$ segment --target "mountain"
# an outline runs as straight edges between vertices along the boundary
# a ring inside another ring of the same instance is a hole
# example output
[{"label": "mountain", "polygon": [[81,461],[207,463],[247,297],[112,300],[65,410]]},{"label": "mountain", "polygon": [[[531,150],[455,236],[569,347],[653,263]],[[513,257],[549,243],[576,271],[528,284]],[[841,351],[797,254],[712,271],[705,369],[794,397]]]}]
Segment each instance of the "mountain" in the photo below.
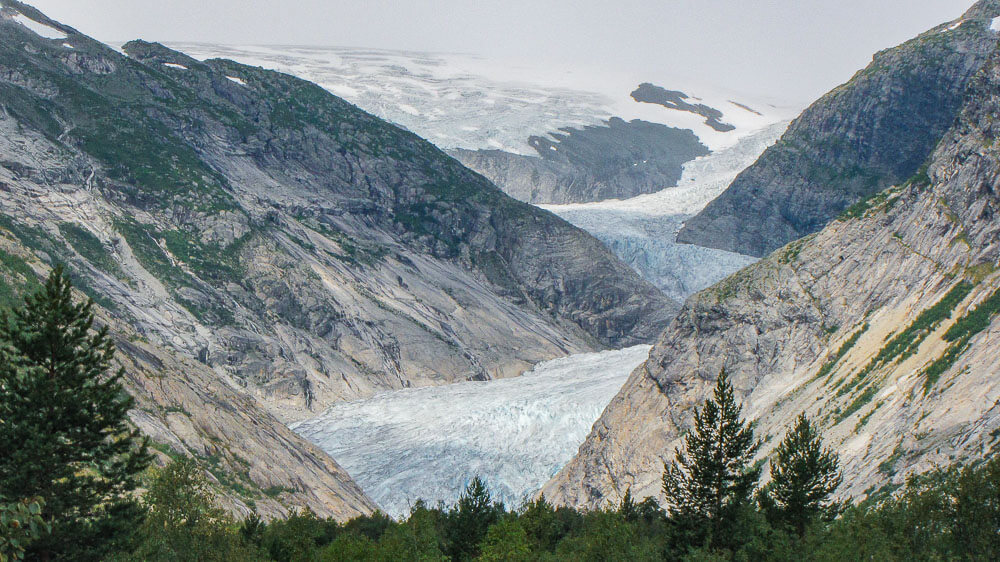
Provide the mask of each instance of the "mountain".
[{"label": "mountain", "polygon": [[[677,310],[677,305],[615,258],[598,240],[550,213],[516,201],[418,136],[382,121],[303,79],[223,60],[200,61],[157,44],[134,41],[115,51],[19,2],[3,0],[0,27],[0,234],[5,242],[2,292],[12,301],[13,285],[26,284],[53,263],[66,263],[80,289],[97,302],[120,343],[123,364],[134,367],[129,390],[150,400],[133,417],[167,452],[196,452],[226,480],[234,503],[272,500],[254,489],[274,492],[276,513],[285,489],[318,494],[308,505],[322,515],[367,512],[373,506],[333,462],[280,425],[309,417],[335,401],[370,396],[378,391],[518,375],[536,363],[571,353],[653,341]],[[242,455],[242,446],[273,454]]]},{"label": "mountain", "polygon": [[941,138],[955,120],[969,81],[997,45],[993,19],[1000,14],[1000,1],[983,0],[956,21],[936,27],[902,45],[876,54],[869,66],[810,106],[795,120],[777,144],[766,151],[756,163],[738,176],[724,193],[686,223],[677,241],[757,256],[764,255],[800,237],[817,231],[850,205],[916,175]]},{"label": "mountain", "polygon": [[677,302],[753,262],[754,257],[674,242],[681,225],[714,198],[784,130],[797,109],[781,103],[701,85],[681,92],[645,83],[636,88],[632,78],[590,68],[580,69],[553,68],[540,61],[510,63],[501,59],[452,54],[407,52],[338,47],[248,46],[177,43],[176,47],[200,59],[222,56],[307,78],[375,115],[405,127],[434,142],[471,169],[483,174],[511,197],[540,205],[597,237],[623,261]]},{"label": "mountain", "polygon": [[[514,198],[537,204],[575,203],[634,197],[677,185],[685,161],[731,146],[753,132],[795,115],[786,103],[695,84],[685,91],[669,90],[646,83],[637,88],[633,78],[596,69],[556,68],[541,61],[526,62],[448,53],[427,53],[336,47],[252,46],[177,43],[175,47],[197,58],[223,57],[292,74],[314,82],[362,108],[425,137],[474,170],[481,173]],[[675,102],[647,96],[649,90],[673,93]]]},{"label": "mountain", "polygon": [[617,502],[629,487],[635,497],[659,494],[662,469],[692,422],[691,410],[707,397],[720,371],[725,367],[744,404],[744,416],[757,420],[756,433],[764,442],[761,458],[771,452],[797,415],[804,412],[822,426],[825,440],[839,452],[845,476],[840,496],[860,498],[938,464],[972,460],[993,454],[1000,439],[1000,322],[1000,249],[995,242],[1000,234],[1000,125],[995,118],[1000,109],[1000,53],[994,53],[972,81],[957,120],[930,157],[927,172],[849,208],[820,232],[794,242],[691,299],[599,419],[575,458],[542,490],[555,502],[590,507]]}]

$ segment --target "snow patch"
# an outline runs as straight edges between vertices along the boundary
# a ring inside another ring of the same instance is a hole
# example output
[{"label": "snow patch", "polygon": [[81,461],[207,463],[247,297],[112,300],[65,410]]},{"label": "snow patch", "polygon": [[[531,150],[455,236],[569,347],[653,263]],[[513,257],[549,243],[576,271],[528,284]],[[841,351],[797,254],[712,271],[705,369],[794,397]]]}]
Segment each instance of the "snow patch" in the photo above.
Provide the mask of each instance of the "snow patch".
[{"label": "snow patch", "polygon": [[188,70],[188,67],[185,66],[181,64],[168,62],[164,62],[163,65],[164,66],[172,68],[184,70]]},{"label": "snow patch", "polygon": [[1000,16],[993,18],[991,22],[990,29],[995,32],[1000,32]]},{"label": "snow patch", "polygon": [[65,39],[68,37],[66,33],[48,25],[36,21],[27,17],[20,13],[16,13],[10,18],[40,36],[49,39]]},{"label": "snow patch", "polygon": [[517,506],[527,496],[535,492],[573,457],[594,423],[634,369],[647,359],[651,346],[643,345],[621,350],[579,354],[544,362],[520,377],[483,382],[465,382],[446,386],[403,390],[377,395],[371,399],[334,405],[316,418],[291,425],[292,429],[331,454],[375,502],[391,516],[405,516],[413,502],[421,498],[433,505],[440,501],[453,504],[469,481],[477,475],[485,479],[492,492],[509,506]]},{"label": "snow patch", "polygon": [[941,31],[944,32],[953,31],[958,28],[963,24],[965,23],[965,20],[959,20],[951,25],[946,29]]},{"label": "snow patch", "polygon": [[247,85],[245,81],[243,79],[236,77],[230,76],[226,76],[227,79],[231,81],[240,85],[245,86]]},{"label": "snow patch", "polygon": [[401,103],[397,105],[399,109],[404,112],[411,115],[418,116],[420,115],[420,111],[412,105],[404,103]]},{"label": "snow patch", "polygon": [[63,43],[62,46],[69,49],[74,49],[76,48],[72,45],[68,43]]}]

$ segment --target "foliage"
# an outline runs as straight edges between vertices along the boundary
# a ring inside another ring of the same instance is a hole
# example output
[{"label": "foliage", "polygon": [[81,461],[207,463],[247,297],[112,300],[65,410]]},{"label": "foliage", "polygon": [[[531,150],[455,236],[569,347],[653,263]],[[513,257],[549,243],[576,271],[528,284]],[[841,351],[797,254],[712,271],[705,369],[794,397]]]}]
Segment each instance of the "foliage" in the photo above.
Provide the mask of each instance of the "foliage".
[{"label": "foliage", "polygon": [[732,386],[724,369],[719,375],[713,397],[694,413],[694,428],[685,438],[684,449],[677,448],[675,460],[665,466],[663,477],[663,489],[669,514],[683,526],[696,542],[704,541],[709,547],[724,545],[732,534],[737,512],[749,502],[760,472],[751,462],[761,444],[753,436],[753,425],[740,419],[741,406],[736,402]]},{"label": "foliage", "polygon": [[156,473],[143,499],[147,514],[141,534],[145,539],[129,558],[147,561],[206,561],[251,560],[256,557],[251,549],[246,546],[229,515],[224,511],[212,505],[210,488],[204,472],[193,459],[182,457]]},{"label": "foliage", "polygon": [[0,346],[4,347],[0,371],[0,421],[0,492],[11,498],[41,497],[45,503],[44,519],[53,530],[30,545],[28,552],[31,557],[83,560],[97,559],[129,538],[143,515],[128,494],[138,486],[137,478],[150,461],[145,442],[130,425],[127,414],[133,402],[120,386],[124,371],[112,369],[114,346],[106,326],[94,332],[93,301],[74,303],[69,280],[60,267],[55,268],[42,288],[26,297],[22,305],[10,312],[0,312]]},{"label": "foliage", "polygon": [[503,510],[502,505],[495,505],[485,484],[480,478],[476,477],[468,485],[454,508],[449,511],[446,518],[446,526],[447,554],[454,560],[471,560],[479,554],[479,547],[490,526],[497,522]]},{"label": "foliage", "polygon": [[771,471],[771,481],[761,493],[761,503],[772,521],[790,526],[802,538],[806,530],[816,519],[824,516],[831,517],[836,514],[837,505],[829,502],[830,497],[842,482],[837,455],[824,447],[819,432],[803,413],[776,449]]},{"label": "foliage", "polygon": [[0,562],[16,561],[24,559],[25,550],[30,542],[49,532],[50,527],[41,516],[44,500],[40,498],[32,498],[9,504],[0,504]]},{"label": "foliage", "polygon": [[965,350],[970,340],[976,335],[989,327],[993,319],[1000,310],[1000,290],[996,290],[977,306],[958,319],[943,335],[943,339],[950,344],[944,354],[925,369],[926,381],[926,388],[930,388],[935,384],[942,374],[948,370]]}]

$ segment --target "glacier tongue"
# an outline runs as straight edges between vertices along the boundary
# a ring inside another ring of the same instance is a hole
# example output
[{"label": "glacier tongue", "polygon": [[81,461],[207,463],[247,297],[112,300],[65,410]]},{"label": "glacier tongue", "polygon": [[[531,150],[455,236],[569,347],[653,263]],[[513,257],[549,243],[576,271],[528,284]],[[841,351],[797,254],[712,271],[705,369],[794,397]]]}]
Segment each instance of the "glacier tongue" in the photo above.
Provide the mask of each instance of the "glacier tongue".
[{"label": "glacier tongue", "polygon": [[596,236],[627,264],[674,299],[683,301],[692,294],[710,286],[738,270],[756,261],[755,257],[696,246],[676,243],[676,236],[683,223],[723,192],[741,171],[753,163],[766,148],[777,140],[788,126],[788,122],[781,122],[762,129],[742,139],[731,147],[686,163],[678,186],[624,200],[609,200],[593,203],[554,205],[539,205]]},{"label": "glacier tongue", "polygon": [[431,503],[454,503],[468,482],[477,475],[484,479],[494,494],[509,505],[516,505],[535,492],[573,456],[600,414],[624,383],[630,373],[646,359],[651,346],[642,345],[621,350],[579,354],[544,362],[520,377],[482,382],[465,382],[442,387],[411,389],[381,394],[366,400],[335,404],[318,417],[291,425],[292,429],[313,442],[335,458],[384,511],[396,517],[404,515],[418,498]]}]

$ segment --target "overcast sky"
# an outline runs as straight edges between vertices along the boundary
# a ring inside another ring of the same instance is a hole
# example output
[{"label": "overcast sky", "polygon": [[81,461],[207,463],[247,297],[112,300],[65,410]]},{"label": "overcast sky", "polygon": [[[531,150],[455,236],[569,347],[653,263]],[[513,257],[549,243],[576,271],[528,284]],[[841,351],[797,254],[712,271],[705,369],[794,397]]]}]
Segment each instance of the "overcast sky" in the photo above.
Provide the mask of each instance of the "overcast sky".
[{"label": "overcast sky", "polygon": [[811,99],[843,81],[870,61],[872,53],[899,43],[939,23],[956,18],[972,4],[970,0],[386,0],[28,0],[47,15],[102,40],[112,42],[137,38],[163,42],[191,41],[220,43],[351,46],[472,53],[509,58],[542,58],[566,66],[619,68],[653,77],[684,75],[751,93],[776,95],[790,99]]}]

